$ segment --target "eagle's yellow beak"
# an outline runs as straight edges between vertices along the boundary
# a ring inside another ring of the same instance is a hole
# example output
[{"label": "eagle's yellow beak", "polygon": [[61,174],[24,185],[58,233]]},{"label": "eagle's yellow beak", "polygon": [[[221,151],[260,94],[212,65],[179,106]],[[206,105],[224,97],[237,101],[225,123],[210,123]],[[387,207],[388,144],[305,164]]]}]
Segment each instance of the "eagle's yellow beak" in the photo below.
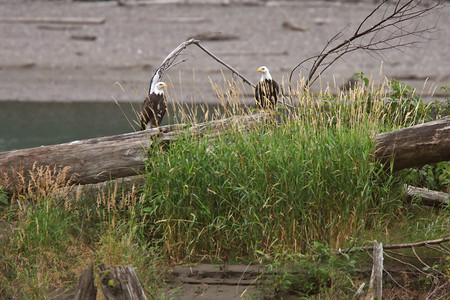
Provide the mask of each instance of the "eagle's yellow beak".
[{"label": "eagle's yellow beak", "polygon": [[257,72],[262,72],[264,70],[261,68],[259,68],[258,67]]},{"label": "eagle's yellow beak", "polygon": [[168,87],[167,86],[167,84],[165,83],[161,86],[164,88]]}]

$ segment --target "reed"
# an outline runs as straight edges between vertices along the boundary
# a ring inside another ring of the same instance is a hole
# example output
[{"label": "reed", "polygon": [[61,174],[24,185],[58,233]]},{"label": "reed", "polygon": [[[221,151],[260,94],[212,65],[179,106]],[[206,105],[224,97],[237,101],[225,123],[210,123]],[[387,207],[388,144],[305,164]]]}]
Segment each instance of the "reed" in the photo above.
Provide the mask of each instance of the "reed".
[{"label": "reed", "polygon": [[[229,130],[219,137],[209,137],[199,138],[185,135],[167,148],[151,148],[146,172],[147,180],[142,191],[145,195],[144,211],[149,221],[148,227],[153,239],[161,241],[166,250],[175,261],[197,261],[205,257],[218,261],[226,257],[240,258],[256,257],[258,252],[271,253],[276,248],[288,249],[293,252],[305,252],[314,241],[321,241],[334,248],[344,247],[349,236],[358,236],[367,229],[384,230],[402,211],[399,180],[380,166],[373,156],[374,151],[373,136],[391,126],[384,113],[383,90],[363,85],[334,97],[329,91],[317,96],[298,92],[295,97],[295,109],[281,106],[270,114],[269,120],[250,130],[244,130],[240,127]],[[245,113],[249,107],[239,105],[240,99],[237,92],[223,93],[220,98],[233,113]],[[224,91],[234,91],[228,87]]]}]

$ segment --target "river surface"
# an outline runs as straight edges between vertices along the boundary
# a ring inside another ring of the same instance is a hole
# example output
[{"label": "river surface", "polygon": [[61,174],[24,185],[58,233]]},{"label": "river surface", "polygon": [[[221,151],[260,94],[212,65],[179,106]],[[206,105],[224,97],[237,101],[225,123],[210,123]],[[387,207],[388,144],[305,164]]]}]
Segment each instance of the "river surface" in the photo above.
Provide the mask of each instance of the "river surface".
[{"label": "river surface", "polygon": [[[141,104],[137,103],[73,102],[64,103],[58,102],[32,102],[0,101],[0,152],[63,143],[90,138],[108,136],[132,132],[140,130],[137,122]],[[169,103],[166,114],[161,125],[192,121],[201,123],[216,114],[222,114],[224,106],[207,104],[177,104]]]},{"label": "river surface", "polygon": [[4,151],[62,143],[82,139],[119,134],[134,131],[133,126],[128,122],[127,117],[132,123],[135,119],[131,104],[121,104],[120,107],[114,103],[100,103],[76,102],[68,103],[46,102],[0,102],[0,151]]}]

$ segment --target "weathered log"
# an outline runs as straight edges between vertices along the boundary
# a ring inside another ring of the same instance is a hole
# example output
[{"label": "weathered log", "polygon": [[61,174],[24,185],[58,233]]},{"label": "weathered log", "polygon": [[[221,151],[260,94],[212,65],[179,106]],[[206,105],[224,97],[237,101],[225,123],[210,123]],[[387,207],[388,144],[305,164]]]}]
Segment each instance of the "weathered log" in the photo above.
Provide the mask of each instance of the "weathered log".
[{"label": "weathered log", "polygon": [[80,276],[78,282],[76,290],[75,298],[73,299],[78,300],[95,300],[97,295],[97,291],[96,287],[94,283],[93,264],[92,264],[87,268],[86,268]]},{"label": "weathered log", "polygon": [[0,153],[0,174],[9,178],[14,179],[18,172],[26,178],[34,166],[49,166],[59,168],[70,166],[70,172],[66,178],[72,178],[71,183],[77,183],[86,184],[103,182],[112,179],[131,176],[145,169],[145,162],[148,147],[155,142],[167,142],[176,140],[178,134],[188,131],[191,136],[209,135],[214,136],[222,134],[225,130],[244,126],[249,127],[260,122],[265,114],[253,114],[239,117],[235,117],[188,126],[186,124],[170,125],[138,132],[100,138],[96,138],[49,146],[44,146],[26,149],[9,151]]},{"label": "weathered log", "polygon": [[420,167],[426,164],[450,160],[450,115],[439,120],[426,123],[402,129],[387,133],[380,134],[376,136],[376,147],[375,156],[385,163],[389,163],[392,159],[394,171],[412,167]]},{"label": "weathered log", "polygon": [[438,207],[438,208],[446,206],[447,201],[450,199],[450,194],[442,192],[430,190],[425,188],[421,188],[408,185],[406,187],[406,194],[408,198],[415,199],[420,199],[421,204],[429,206]]},{"label": "weathered log", "polygon": [[145,300],[147,299],[137,276],[132,266],[127,266],[111,267],[104,264],[99,267],[99,271],[102,291],[104,295],[107,300]]},{"label": "weathered log", "polygon": [[[260,122],[266,114],[253,115],[237,116],[225,119],[188,126],[186,124],[170,125],[139,132],[72,142],[63,144],[4,152],[0,153],[0,175],[14,178],[18,172],[26,177],[35,164],[39,166],[48,166],[60,168],[70,166],[70,173],[68,177],[73,179],[71,183],[91,184],[134,175],[145,168],[145,160],[148,147],[155,142],[164,142],[176,140],[179,133],[188,130],[191,135],[196,136],[205,135],[216,136],[233,127],[249,127]],[[385,163],[393,159],[395,170],[400,170],[404,168],[421,166],[428,163],[450,160],[450,116],[439,120],[419,125],[376,136],[376,147],[375,156]]]}]

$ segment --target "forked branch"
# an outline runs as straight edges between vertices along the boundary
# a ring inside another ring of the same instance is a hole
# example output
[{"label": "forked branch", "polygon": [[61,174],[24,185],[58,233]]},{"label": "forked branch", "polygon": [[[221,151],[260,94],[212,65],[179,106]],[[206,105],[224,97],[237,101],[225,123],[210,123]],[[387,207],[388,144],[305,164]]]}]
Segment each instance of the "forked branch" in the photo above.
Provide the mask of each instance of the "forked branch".
[{"label": "forked branch", "polygon": [[150,81],[149,94],[153,91],[154,86],[157,82],[161,81],[166,71],[167,71],[174,66],[185,61],[186,60],[176,61],[176,60],[181,53],[186,48],[191,45],[195,45],[198,47],[208,55],[231,71],[233,73],[240,77],[243,81],[253,87],[256,86],[252,83],[235,69],[218,57],[211,52],[202,45],[200,44],[200,40],[194,39],[190,39],[180,44],[178,47],[177,47],[166,57],[158,68]]}]

